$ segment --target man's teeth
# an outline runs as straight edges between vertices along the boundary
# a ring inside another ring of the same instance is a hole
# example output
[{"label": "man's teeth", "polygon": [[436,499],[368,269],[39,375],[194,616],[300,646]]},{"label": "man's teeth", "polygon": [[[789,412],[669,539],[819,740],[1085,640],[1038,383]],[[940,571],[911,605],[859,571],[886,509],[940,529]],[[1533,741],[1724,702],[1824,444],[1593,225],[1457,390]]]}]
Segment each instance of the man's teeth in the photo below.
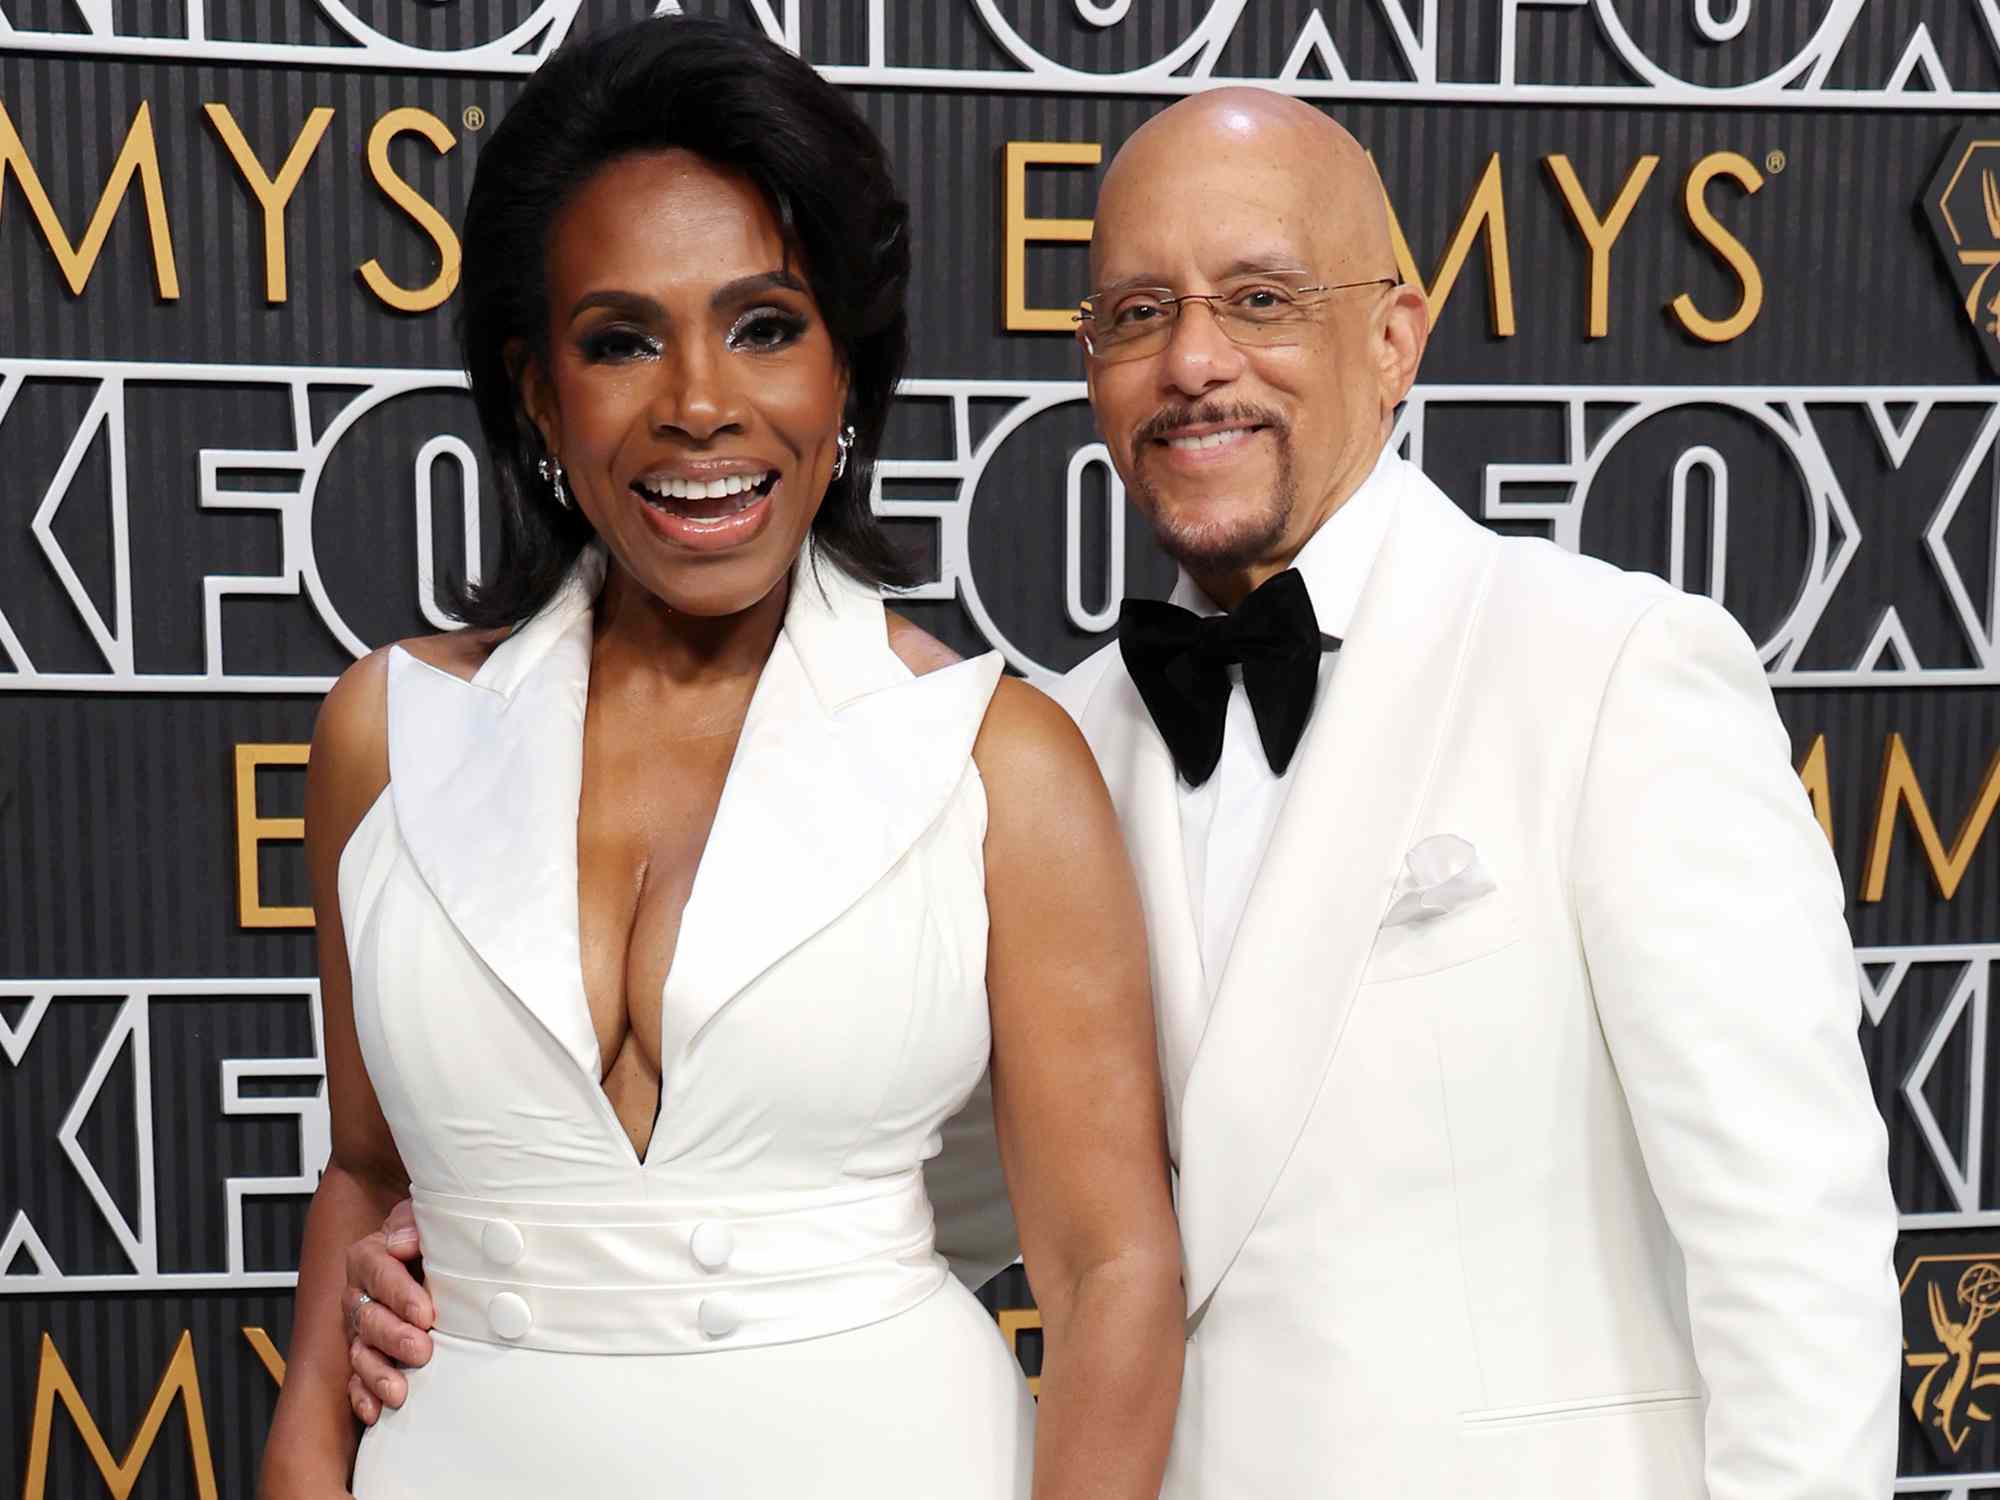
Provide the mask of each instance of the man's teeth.
[{"label": "man's teeth", "polygon": [[1186,451],[1216,448],[1242,440],[1250,434],[1250,428],[1238,428],[1194,436],[1167,438],[1166,443],[1170,448]]},{"label": "man's teeth", "polygon": [[744,493],[762,486],[773,477],[773,470],[758,474],[734,475],[709,481],[681,478],[651,479],[640,482],[643,488],[659,498],[684,500],[723,498]]}]

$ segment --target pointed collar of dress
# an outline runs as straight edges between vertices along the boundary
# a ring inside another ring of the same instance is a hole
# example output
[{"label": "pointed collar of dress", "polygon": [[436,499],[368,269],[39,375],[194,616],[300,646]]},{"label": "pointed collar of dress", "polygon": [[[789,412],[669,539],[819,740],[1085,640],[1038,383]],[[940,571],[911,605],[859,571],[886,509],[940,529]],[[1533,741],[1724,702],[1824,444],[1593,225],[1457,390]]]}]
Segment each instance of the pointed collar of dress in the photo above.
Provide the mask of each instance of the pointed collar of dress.
[{"label": "pointed collar of dress", "polygon": [[[967,774],[972,747],[1002,668],[997,652],[916,677],[888,645],[883,607],[877,592],[807,554],[794,569],[783,626],[758,680],[683,918],[669,980],[667,1064],[756,976],[840,915],[889,871],[936,820]],[[426,666],[402,651],[392,654],[389,698],[391,787],[399,830],[424,880],[469,945],[594,1081],[601,1063],[582,983],[577,906],[577,841],[594,604],[606,571],[602,551],[592,548],[547,607],[502,643],[470,681]]]}]

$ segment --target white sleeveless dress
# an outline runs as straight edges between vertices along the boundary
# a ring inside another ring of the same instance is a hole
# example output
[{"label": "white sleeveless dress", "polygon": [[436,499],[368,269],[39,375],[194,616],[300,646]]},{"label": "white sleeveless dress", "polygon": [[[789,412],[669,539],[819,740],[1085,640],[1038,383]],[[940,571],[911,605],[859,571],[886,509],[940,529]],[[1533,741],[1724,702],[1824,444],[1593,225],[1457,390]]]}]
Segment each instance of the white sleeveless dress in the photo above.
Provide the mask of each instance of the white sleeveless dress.
[{"label": "white sleeveless dress", "polygon": [[593,602],[603,563],[588,553],[559,598],[501,646],[469,683],[392,652],[388,693],[391,783],[342,851],[339,878],[359,1037],[370,1078],[409,1172],[438,1319],[435,1358],[361,1444],[353,1487],[358,1500],[499,1500],[503,1497],[865,1497],[881,1500],[1016,1500],[1029,1494],[1033,1411],[1022,1377],[992,1321],[936,1254],[922,1167],[986,1068],[984,792],[969,752],[1001,670],[995,654],[917,678],[889,650],[880,600],[828,564],[799,566],[780,637],[758,683],[689,899],[663,997],[661,1112],[642,1160],[605,1100],[579,966],[576,835]]}]

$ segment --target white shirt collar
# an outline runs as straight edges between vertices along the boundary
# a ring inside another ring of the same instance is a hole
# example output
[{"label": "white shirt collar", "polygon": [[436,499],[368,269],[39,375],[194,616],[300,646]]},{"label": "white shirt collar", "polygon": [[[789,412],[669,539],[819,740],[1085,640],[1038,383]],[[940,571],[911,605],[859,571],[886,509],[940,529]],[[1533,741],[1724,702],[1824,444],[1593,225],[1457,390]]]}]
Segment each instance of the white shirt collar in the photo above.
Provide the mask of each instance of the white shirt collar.
[{"label": "white shirt collar", "polygon": [[[1393,471],[1402,461],[1386,445],[1369,477],[1318,528],[1299,551],[1293,565],[1304,578],[1320,630],[1335,636],[1345,637],[1393,513]],[[1169,601],[1205,617],[1223,612],[1182,569]]]}]

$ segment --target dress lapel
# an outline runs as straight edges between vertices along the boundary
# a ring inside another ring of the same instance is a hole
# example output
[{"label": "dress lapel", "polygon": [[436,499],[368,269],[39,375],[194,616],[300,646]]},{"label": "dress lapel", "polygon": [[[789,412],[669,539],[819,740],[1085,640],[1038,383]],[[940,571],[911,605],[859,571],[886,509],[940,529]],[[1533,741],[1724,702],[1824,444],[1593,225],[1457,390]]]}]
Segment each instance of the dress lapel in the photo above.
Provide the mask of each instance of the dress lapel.
[{"label": "dress lapel", "polygon": [[1184,1093],[1181,1151],[1181,1212],[1191,1310],[1205,1302],[1259,1215],[1300,1132],[1342,1035],[1358,983],[1411,839],[1460,687],[1460,671],[1497,549],[1492,536],[1467,519],[1413,467],[1398,468],[1395,515],[1361,599],[1326,701],[1319,706],[1298,752],[1299,768],[1257,876]]},{"label": "dress lapel", "polygon": [[[795,571],[784,624],[757,685],[687,905],[667,985],[668,1051],[688,1044],[741,989],[865,895],[934,823],[962,779],[1003,662],[997,652],[916,678],[889,649],[880,597],[827,564],[802,563]],[[421,875],[469,946],[593,1081],[601,1067],[581,974],[576,843],[594,600],[603,576],[603,557],[593,549],[549,607],[500,645],[470,682],[394,651],[390,668],[390,753],[393,801],[402,837]]]},{"label": "dress lapel", "polygon": [[665,1051],[670,1058],[690,1044],[756,978],[842,914],[883,878],[935,822],[967,773],[971,750],[1004,664],[997,652],[917,677],[889,649],[882,603],[875,592],[824,563],[796,569],[783,630],[756,689],[688,902],[667,987]]},{"label": "dress lapel", "polygon": [[468,945],[592,1080],[600,1072],[598,1046],[582,985],[577,906],[577,827],[594,598],[603,574],[602,556],[592,551],[546,608],[498,646],[471,681],[428,666],[400,649],[392,650],[389,673],[389,751],[393,804],[402,838],[422,877]]}]

